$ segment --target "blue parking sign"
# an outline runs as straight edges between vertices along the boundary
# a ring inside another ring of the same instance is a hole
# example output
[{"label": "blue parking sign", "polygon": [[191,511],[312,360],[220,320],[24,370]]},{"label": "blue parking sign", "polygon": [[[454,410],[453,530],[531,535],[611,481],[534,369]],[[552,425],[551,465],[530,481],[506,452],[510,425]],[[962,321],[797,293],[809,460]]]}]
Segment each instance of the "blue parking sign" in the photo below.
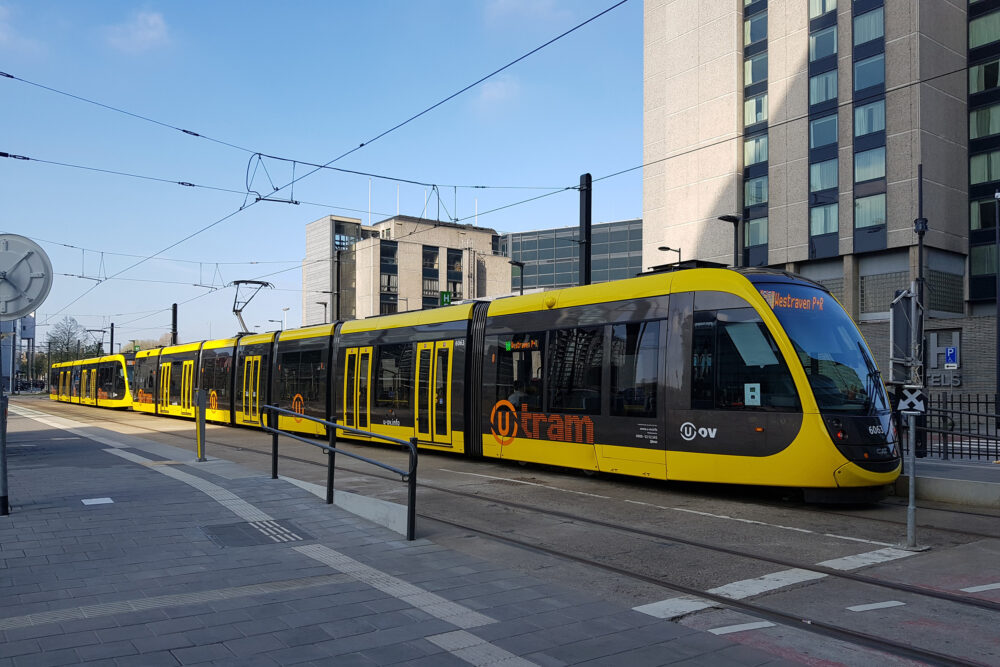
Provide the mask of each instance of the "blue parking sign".
[{"label": "blue parking sign", "polygon": [[949,346],[945,348],[945,369],[952,369],[957,368],[958,362],[958,350],[957,346]]}]

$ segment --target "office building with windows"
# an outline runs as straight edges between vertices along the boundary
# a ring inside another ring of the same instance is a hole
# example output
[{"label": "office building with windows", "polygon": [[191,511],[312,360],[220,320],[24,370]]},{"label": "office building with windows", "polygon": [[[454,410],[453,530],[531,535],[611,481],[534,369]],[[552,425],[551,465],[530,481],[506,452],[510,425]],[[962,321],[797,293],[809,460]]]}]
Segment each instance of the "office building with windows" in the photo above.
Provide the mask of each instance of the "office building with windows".
[{"label": "office building with windows", "polygon": [[[511,275],[511,291],[560,288],[579,285],[579,226],[505,234],[501,238],[501,253],[524,265],[514,268]],[[593,224],[591,228],[591,282],[596,283],[633,277],[642,271],[642,220],[626,220],[622,221]],[[665,263],[663,257],[654,264]]]},{"label": "office building with windows", "polygon": [[507,258],[499,255],[500,237],[491,229],[405,216],[396,216],[367,227],[355,218],[327,216],[306,225],[306,255],[302,265],[303,294],[302,299],[303,325],[308,325],[437,307],[442,304],[509,293],[510,265]]},{"label": "office building with windows", "polygon": [[[926,217],[924,266],[927,327],[926,384],[980,392],[994,388],[993,372],[997,257],[994,235],[997,206],[993,196],[1000,185],[1000,0],[645,0],[643,265],[660,263],[659,246],[683,247],[685,258],[732,263],[734,226],[718,216],[739,216],[743,230],[741,260],[744,266],[768,266],[796,272],[826,285],[860,324],[883,368],[888,366],[887,328],[890,302],[919,275],[915,218]],[[958,369],[943,369],[947,347],[962,350]]]}]

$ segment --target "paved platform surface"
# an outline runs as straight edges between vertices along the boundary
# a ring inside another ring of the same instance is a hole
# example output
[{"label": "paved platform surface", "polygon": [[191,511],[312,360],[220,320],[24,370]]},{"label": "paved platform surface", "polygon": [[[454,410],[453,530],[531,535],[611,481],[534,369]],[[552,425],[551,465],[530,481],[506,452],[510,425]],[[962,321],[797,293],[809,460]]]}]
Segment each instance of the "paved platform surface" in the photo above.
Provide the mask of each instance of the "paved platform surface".
[{"label": "paved platform surface", "polygon": [[420,539],[408,543],[394,532],[325,503],[300,487],[220,460],[198,465],[190,452],[95,428],[63,430],[56,418],[39,419],[32,411],[11,407],[8,446],[11,515],[0,518],[0,665],[185,665],[198,663],[244,665],[531,665],[786,665],[767,653],[539,580]]},{"label": "paved platform surface", "polygon": [[[915,473],[915,495],[918,500],[939,502],[998,510],[1000,510],[1000,462],[978,459],[952,459],[946,460],[932,457],[916,458]],[[894,494],[907,499],[909,491],[909,462],[904,458],[903,474],[894,485]]]}]

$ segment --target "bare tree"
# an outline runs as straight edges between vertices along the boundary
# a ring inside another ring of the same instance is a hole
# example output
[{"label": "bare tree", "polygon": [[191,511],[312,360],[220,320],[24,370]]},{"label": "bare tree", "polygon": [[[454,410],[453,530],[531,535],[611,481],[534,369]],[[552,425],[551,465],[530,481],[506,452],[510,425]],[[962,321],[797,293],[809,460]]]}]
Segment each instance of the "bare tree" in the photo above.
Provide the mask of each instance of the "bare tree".
[{"label": "bare tree", "polygon": [[97,355],[98,346],[87,333],[85,329],[74,319],[70,317],[64,317],[61,321],[53,325],[47,336],[47,342],[51,349],[52,363]]}]

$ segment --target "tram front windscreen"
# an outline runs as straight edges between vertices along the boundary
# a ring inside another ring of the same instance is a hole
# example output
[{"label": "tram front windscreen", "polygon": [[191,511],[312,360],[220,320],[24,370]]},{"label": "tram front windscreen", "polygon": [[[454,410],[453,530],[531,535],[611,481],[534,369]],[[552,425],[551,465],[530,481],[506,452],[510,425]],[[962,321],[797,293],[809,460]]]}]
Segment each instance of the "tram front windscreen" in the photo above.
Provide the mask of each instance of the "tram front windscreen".
[{"label": "tram front windscreen", "polygon": [[855,324],[834,297],[821,289],[801,284],[774,283],[758,285],[759,290],[781,323],[793,346],[805,372],[821,412],[856,416],[880,414],[890,409],[880,375],[871,353]]}]

